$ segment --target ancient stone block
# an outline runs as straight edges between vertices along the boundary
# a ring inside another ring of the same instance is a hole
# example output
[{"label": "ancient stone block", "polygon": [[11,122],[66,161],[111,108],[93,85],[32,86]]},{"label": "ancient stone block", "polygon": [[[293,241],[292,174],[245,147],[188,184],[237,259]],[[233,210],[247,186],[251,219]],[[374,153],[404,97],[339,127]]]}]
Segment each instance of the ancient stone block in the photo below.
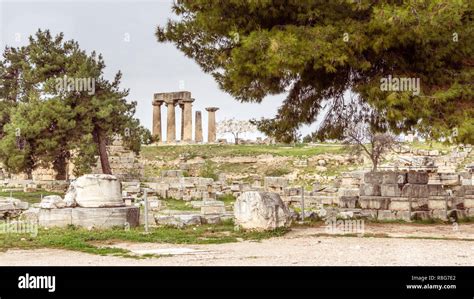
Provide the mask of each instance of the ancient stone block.
[{"label": "ancient stone block", "polygon": [[362,184],[360,187],[360,196],[381,196],[381,189],[380,185],[376,184]]},{"label": "ancient stone block", "polygon": [[447,220],[446,214],[446,210],[444,209],[433,209],[435,210],[431,210],[431,218],[438,219]]},{"label": "ancient stone block", "polygon": [[474,196],[465,196],[464,201],[464,207],[469,208],[474,208]]},{"label": "ancient stone block", "polygon": [[428,199],[426,198],[415,198],[411,199],[411,207],[412,211],[425,211],[429,210]]},{"label": "ancient stone block", "polygon": [[402,195],[402,188],[400,185],[396,184],[382,184],[381,187],[381,196],[386,197],[401,197]]},{"label": "ancient stone block", "polygon": [[397,200],[393,199],[390,201],[389,210],[398,211],[409,211],[410,209],[410,201],[407,199],[400,200],[398,197]]},{"label": "ancient stone block", "polygon": [[368,184],[382,184],[383,180],[383,173],[379,172],[368,172],[364,174],[364,182]]},{"label": "ancient stone block", "polygon": [[429,198],[428,201],[428,208],[431,210],[444,210],[446,207],[446,200],[444,199],[439,199]]},{"label": "ancient stone block", "polygon": [[204,201],[202,206],[201,207],[201,214],[205,215],[216,214],[222,214],[226,212],[224,202],[220,201]]},{"label": "ancient stone block", "polygon": [[222,220],[220,215],[204,215],[202,218],[203,225],[204,224],[217,224],[221,223]]},{"label": "ancient stone block", "polygon": [[340,197],[339,198],[339,206],[343,208],[357,208],[359,205],[358,201],[358,197],[354,196],[342,196]]},{"label": "ancient stone block", "polygon": [[428,182],[429,177],[427,172],[421,172],[410,171],[407,175],[407,182],[410,184],[427,184]]},{"label": "ancient stone block", "polygon": [[72,224],[75,225],[85,227],[105,228],[118,227],[135,227],[139,225],[139,208],[135,207],[110,207],[106,208],[72,208]]},{"label": "ancient stone block", "polygon": [[408,222],[412,221],[411,220],[411,215],[410,211],[396,211],[396,219],[398,220],[402,220]]},{"label": "ancient stone block", "polygon": [[460,178],[458,174],[454,173],[441,173],[440,176],[441,184],[446,186],[450,186],[459,185],[460,183]]},{"label": "ancient stone block", "polygon": [[389,209],[390,202],[390,198],[374,196],[375,197],[369,196],[361,196],[358,200],[361,208],[364,209],[372,209],[385,210]]},{"label": "ancient stone block", "polygon": [[405,184],[407,181],[407,176],[406,172],[384,172],[382,176],[382,183],[385,184]]},{"label": "ancient stone block", "polygon": [[40,209],[38,215],[38,222],[40,226],[47,227],[64,227],[72,224],[72,208],[65,208],[63,209]]},{"label": "ancient stone block", "polygon": [[402,191],[402,196],[404,197],[417,198],[428,198],[429,196],[428,185],[410,184],[406,184],[405,186],[404,184]]},{"label": "ancient stone block", "polygon": [[352,197],[359,196],[360,192],[359,188],[341,188],[338,190],[338,194],[340,197],[343,196],[348,197]]},{"label": "ancient stone block", "polygon": [[429,196],[446,196],[448,195],[441,185],[428,185],[428,192]]},{"label": "ancient stone block", "polygon": [[372,209],[364,209],[360,211],[360,213],[361,217],[365,217],[371,219],[377,219],[378,210]]},{"label": "ancient stone block", "polygon": [[234,205],[234,213],[236,224],[246,229],[266,230],[281,227],[286,227],[291,225],[291,217],[290,212],[277,193],[249,191],[243,193],[236,201]]},{"label": "ancient stone block", "polygon": [[377,219],[381,221],[385,221],[396,220],[397,218],[396,212],[389,210],[378,210]]}]

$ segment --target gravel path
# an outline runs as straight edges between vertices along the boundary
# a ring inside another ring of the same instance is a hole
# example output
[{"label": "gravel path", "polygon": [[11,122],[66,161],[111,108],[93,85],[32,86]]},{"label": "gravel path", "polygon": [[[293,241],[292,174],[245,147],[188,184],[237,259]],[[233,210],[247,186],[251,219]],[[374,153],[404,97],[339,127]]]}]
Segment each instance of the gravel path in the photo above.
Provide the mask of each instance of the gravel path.
[{"label": "gravel path", "polygon": [[[391,237],[366,237],[324,236],[324,228],[315,228],[295,229],[285,236],[256,242],[245,241],[236,243],[209,245],[182,245],[147,243],[116,243],[114,246],[131,250],[141,254],[153,252],[164,255],[158,258],[136,259],[108,256],[101,256],[71,251],[46,249],[34,250],[10,250],[5,253],[0,253],[0,265],[99,265],[103,266],[114,265],[126,265],[149,266],[153,265],[174,266],[184,265],[189,266],[212,266],[233,265],[237,266],[284,265],[299,265],[334,266],[351,265],[355,266],[370,265],[382,266],[419,265],[433,266],[438,265],[474,265],[474,224],[462,225],[455,232],[450,225],[384,225],[366,226],[366,233],[385,234]],[[420,237],[429,238],[437,237],[471,239],[469,240],[449,240],[415,239]]]}]

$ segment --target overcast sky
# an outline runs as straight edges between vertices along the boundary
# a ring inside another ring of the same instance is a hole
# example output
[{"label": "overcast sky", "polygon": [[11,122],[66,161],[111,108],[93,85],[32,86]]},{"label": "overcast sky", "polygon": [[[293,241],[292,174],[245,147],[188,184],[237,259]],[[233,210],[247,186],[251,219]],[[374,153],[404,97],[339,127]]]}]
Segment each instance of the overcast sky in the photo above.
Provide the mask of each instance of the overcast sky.
[{"label": "overcast sky", "polygon": [[[65,38],[77,40],[81,48],[89,52],[94,50],[103,54],[106,63],[105,76],[111,80],[117,71],[121,70],[123,74],[122,87],[131,89],[128,99],[139,102],[136,115],[144,126],[151,129],[152,119],[152,108],[151,103],[154,93],[161,92],[178,91],[182,89],[184,82],[184,90],[190,91],[195,100],[192,111],[202,110],[204,131],[207,132],[207,113],[203,108],[211,106],[221,107],[216,115],[217,121],[227,118],[247,119],[274,116],[285,95],[269,97],[260,104],[243,104],[237,101],[233,97],[219,89],[217,84],[209,74],[205,74],[194,61],[186,57],[171,44],[158,43],[154,34],[158,25],[164,25],[169,18],[175,18],[171,10],[172,0],[137,1],[114,1],[110,0],[92,1],[18,1],[0,0],[0,43],[2,51],[6,45],[15,47],[25,45],[28,37],[40,29],[48,29],[54,34],[64,32]],[[166,111],[162,106],[162,120],[166,119]],[[310,128],[303,128],[302,134],[310,132]],[[180,109],[176,109],[178,121],[180,116]],[[165,124],[163,123],[163,131],[165,135]],[[177,121],[178,130],[180,125]]]}]

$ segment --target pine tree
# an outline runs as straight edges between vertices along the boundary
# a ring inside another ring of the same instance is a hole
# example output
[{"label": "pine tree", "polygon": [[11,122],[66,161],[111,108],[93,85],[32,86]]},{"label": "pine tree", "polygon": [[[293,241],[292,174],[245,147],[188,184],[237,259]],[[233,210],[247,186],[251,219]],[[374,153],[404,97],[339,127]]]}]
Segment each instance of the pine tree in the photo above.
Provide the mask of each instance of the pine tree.
[{"label": "pine tree", "polygon": [[[64,179],[66,175],[66,162],[71,159],[75,165],[76,174],[88,173],[96,162],[96,156],[99,156],[103,173],[111,173],[106,147],[115,134],[122,135],[127,140],[126,145],[134,151],[139,151],[141,143],[147,132],[134,117],[136,102],[128,103],[125,98],[129,92],[119,88],[121,75],[120,71],[111,83],[103,77],[104,62],[102,57],[94,52],[89,55],[79,48],[79,44],[73,40],[65,41],[62,33],[54,37],[47,31],[39,30],[34,37],[30,37],[29,44],[21,48],[7,48],[0,63],[0,96],[5,99],[0,106],[0,134],[4,137],[0,141],[0,158],[9,169],[16,172],[24,171],[30,174],[36,167],[52,165],[58,174],[57,179]],[[68,85],[76,79],[85,79],[94,84],[94,90]]]},{"label": "pine tree", "polygon": [[[320,129],[321,136],[341,137],[343,129],[350,123],[344,117],[349,106],[369,104],[369,109],[362,111],[360,117],[371,120],[373,126],[379,126],[384,130],[391,129],[396,132],[417,130],[435,138],[451,135],[453,129],[458,130],[456,142],[474,143],[474,88],[473,51],[474,47],[473,2],[465,0],[425,0],[389,1],[347,0],[335,1],[313,0],[309,1],[285,0],[260,1],[240,0],[231,1],[177,0],[173,8],[179,18],[156,30],[159,42],[172,42],[186,55],[192,58],[207,72],[213,75],[221,88],[242,102],[261,102],[267,95],[288,94],[274,119],[260,122],[260,128],[280,139],[292,138],[292,131],[304,124],[312,124],[325,108],[330,112]],[[420,79],[420,93],[411,90],[382,90],[380,81],[388,77]],[[348,103],[344,96],[349,92],[355,95],[354,101]]]}]

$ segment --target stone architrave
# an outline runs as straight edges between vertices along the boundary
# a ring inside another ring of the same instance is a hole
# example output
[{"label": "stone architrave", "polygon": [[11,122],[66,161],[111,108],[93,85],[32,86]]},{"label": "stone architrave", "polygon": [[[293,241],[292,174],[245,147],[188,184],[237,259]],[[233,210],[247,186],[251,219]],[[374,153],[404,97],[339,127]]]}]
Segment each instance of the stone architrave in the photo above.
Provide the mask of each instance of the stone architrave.
[{"label": "stone architrave", "polygon": [[220,109],[216,107],[209,107],[204,109],[209,112],[208,113],[208,143],[212,143],[216,142],[216,125],[215,112]]},{"label": "stone architrave", "polygon": [[196,111],[195,114],[195,142],[199,143],[202,142],[203,142],[202,121],[202,116],[201,111]]}]

